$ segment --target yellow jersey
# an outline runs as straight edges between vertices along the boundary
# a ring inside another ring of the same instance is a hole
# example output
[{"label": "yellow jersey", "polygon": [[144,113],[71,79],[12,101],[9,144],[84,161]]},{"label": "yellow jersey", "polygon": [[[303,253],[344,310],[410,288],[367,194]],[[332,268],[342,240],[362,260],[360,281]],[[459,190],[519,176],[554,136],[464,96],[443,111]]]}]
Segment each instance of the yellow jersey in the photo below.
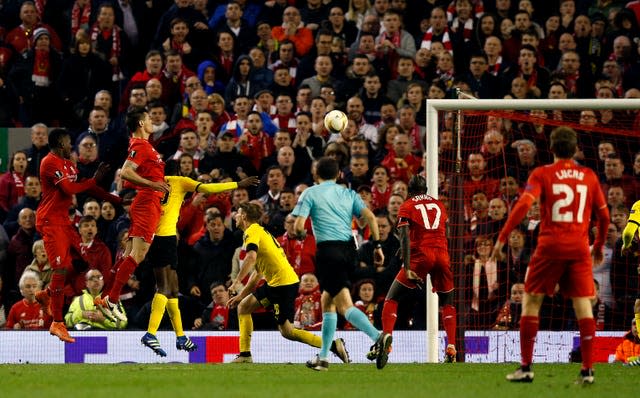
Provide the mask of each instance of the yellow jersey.
[{"label": "yellow jersey", "polygon": [[622,233],[623,246],[622,247],[623,249],[627,249],[630,247],[637,230],[640,225],[640,200],[634,203],[630,211],[629,217],[626,225]]},{"label": "yellow jersey", "polygon": [[170,185],[170,192],[162,198],[161,217],[156,232],[155,236],[173,236],[177,235],[177,230],[176,226],[180,213],[180,211],[185,195],[190,192],[211,193],[217,193],[237,188],[237,182],[219,183],[202,183],[194,180],[188,177],[176,176],[165,176],[165,182]]},{"label": "yellow jersey", "polygon": [[298,282],[299,278],[292,267],[289,263],[283,250],[274,237],[261,226],[257,223],[253,223],[244,231],[243,242],[243,249],[256,251],[256,258],[255,269],[264,276],[267,284],[272,287],[288,285]]}]

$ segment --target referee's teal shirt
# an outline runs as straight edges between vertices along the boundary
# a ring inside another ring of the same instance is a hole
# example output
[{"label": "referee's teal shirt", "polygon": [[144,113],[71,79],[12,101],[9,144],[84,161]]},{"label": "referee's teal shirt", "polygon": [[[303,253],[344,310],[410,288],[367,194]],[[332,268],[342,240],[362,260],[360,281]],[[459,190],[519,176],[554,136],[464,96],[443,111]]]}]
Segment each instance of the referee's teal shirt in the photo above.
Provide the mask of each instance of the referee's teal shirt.
[{"label": "referee's teal shirt", "polygon": [[326,241],[340,241],[345,242],[352,239],[352,216],[360,217],[365,205],[360,196],[354,191],[337,184],[333,179],[308,188],[302,193],[292,213],[293,216],[311,217],[314,236],[318,243]]}]

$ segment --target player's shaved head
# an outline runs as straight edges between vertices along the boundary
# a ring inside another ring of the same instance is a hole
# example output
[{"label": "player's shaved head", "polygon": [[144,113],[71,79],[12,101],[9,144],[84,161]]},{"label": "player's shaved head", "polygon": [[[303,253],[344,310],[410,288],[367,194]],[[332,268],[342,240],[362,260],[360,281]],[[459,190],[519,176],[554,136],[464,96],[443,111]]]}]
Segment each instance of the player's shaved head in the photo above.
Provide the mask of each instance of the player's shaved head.
[{"label": "player's shaved head", "polygon": [[423,176],[417,175],[411,176],[408,186],[408,194],[412,197],[418,195],[425,194],[427,191],[427,187],[426,180]]},{"label": "player's shaved head", "polygon": [[569,159],[573,157],[577,149],[577,133],[571,128],[565,126],[561,126],[553,130],[550,137],[550,148],[556,157],[563,159]]},{"label": "player's shaved head", "polygon": [[57,148],[61,147],[63,137],[68,136],[70,136],[69,132],[65,129],[59,128],[57,128],[52,130],[49,134],[48,139],[48,143],[50,148]]}]

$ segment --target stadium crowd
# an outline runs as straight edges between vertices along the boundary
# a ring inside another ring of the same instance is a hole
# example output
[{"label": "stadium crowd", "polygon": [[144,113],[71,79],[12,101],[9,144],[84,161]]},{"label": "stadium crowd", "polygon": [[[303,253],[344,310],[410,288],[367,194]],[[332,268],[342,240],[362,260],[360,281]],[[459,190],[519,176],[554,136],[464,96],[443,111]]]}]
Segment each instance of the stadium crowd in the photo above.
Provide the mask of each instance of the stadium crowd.
[{"label": "stadium crowd", "polygon": [[[407,197],[407,183],[412,175],[424,172],[425,98],[453,98],[456,88],[478,98],[640,98],[640,1],[592,0],[517,1],[513,0],[239,0],[231,1],[195,0],[106,1],[94,0],[4,0],[0,9],[0,127],[31,127],[31,147],[13,152],[0,182],[0,324],[10,328],[46,328],[51,320],[33,299],[34,285],[43,289],[51,279],[51,268],[34,226],[40,196],[39,163],[48,152],[47,128],[62,126],[71,131],[79,177],[92,177],[101,161],[110,164],[112,174],[102,188],[128,199],[136,193],[122,188],[118,170],[127,156],[128,136],[124,116],[129,106],[147,107],[153,123],[151,142],[167,163],[167,172],[206,182],[238,181],[254,174],[262,179],[259,187],[212,195],[192,194],[182,207],[178,224],[180,305],[185,328],[237,329],[237,316],[225,306],[228,288],[240,269],[242,233],[232,221],[239,204],[250,200],[264,208],[263,226],[276,238],[302,281],[294,326],[317,331],[322,320],[314,260],[316,249],[311,227],[303,240],[295,238],[293,209],[302,191],[313,184],[312,164],[323,155],[336,158],[342,169],[339,181],[358,192],[377,218],[385,262],[377,264],[366,224],[354,218],[353,235],[358,245],[358,264],[352,275],[354,303],[379,327],[382,301],[401,265],[396,227],[398,209]],[[538,216],[535,205],[522,226],[511,233],[505,262],[491,262],[490,255],[496,236],[534,167],[552,161],[547,145],[551,126],[545,121],[574,123],[578,127],[581,150],[575,158],[598,172],[613,219],[605,242],[605,263],[593,270],[600,294],[593,302],[599,329],[627,329],[637,291],[637,259],[620,254],[620,236],[633,202],[640,197],[640,147],[635,140],[602,132],[605,128],[635,131],[640,127],[640,113],[586,110],[579,112],[531,111],[528,119],[510,120],[506,114],[471,118],[481,132],[463,137],[463,205],[458,224],[464,249],[455,266],[458,312],[468,329],[517,329],[522,282],[535,241]],[[84,244],[76,256],[65,291],[68,327],[120,329],[126,326],[107,322],[94,308],[77,309],[78,303],[112,283],[115,261],[121,257],[129,226],[128,209],[80,193],[68,216],[76,223]],[[142,264],[119,296],[132,328],[146,328],[155,286],[152,267]],[[453,115],[443,115],[439,128],[440,198],[454,209],[455,161]],[[559,296],[545,300],[546,323],[541,329],[575,329],[567,302]],[[418,304],[401,308],[397,328],[425,328],[424,293],[420,290],[411,299]],[[350,126],[338,135],[324,129],[323,116],[332,109],[344,110]],[[253,313],[257,328],[275,328],[272,318]]]}]

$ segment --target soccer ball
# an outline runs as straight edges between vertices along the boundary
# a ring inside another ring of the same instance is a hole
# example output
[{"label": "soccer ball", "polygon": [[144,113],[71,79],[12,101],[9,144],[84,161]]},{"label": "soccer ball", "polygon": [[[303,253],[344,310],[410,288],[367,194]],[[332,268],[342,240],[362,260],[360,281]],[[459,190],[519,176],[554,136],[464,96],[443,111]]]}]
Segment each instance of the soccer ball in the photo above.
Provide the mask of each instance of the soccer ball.
[{"label": "soccer ball", "polygon": [[324,125],[327,130],[332,133],[339,133],[347,127],[348,121],[347,115],[343,112],[338,110],[332,110],[325,115],[324,120]]}]

